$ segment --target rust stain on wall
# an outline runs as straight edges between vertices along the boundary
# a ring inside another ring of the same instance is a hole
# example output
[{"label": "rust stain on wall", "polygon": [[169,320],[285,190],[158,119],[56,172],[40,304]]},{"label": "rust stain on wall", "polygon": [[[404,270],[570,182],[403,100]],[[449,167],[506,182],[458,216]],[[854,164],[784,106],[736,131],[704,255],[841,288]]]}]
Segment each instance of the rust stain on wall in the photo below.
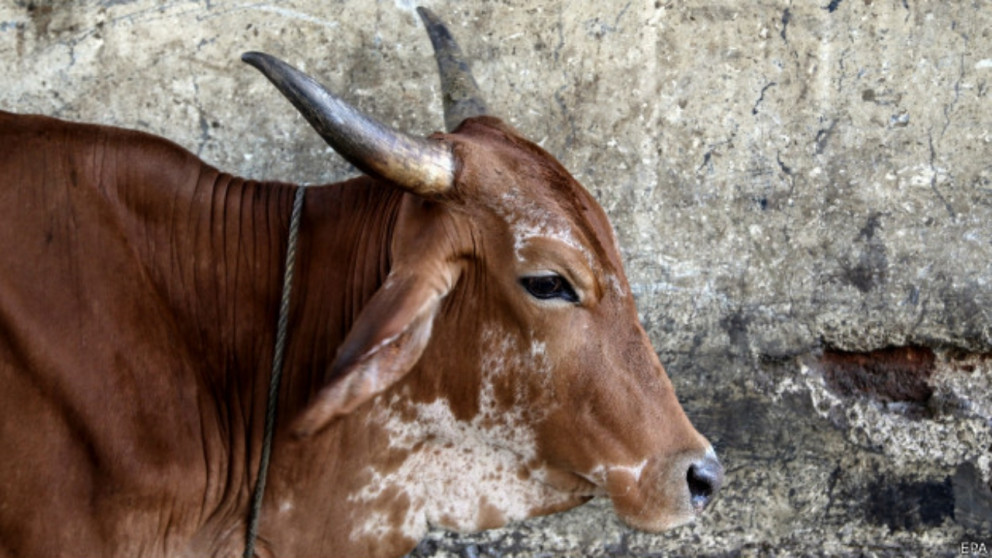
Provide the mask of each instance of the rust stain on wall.
[{"label": "rust stain on wall", "polygon": [[825,350],[820,360],[823,375],[829,389],[842,396],[865,396],[887,403],[903,402],[924,404],[934,395],[930,380],[935,370],[936,356],[931,348],[916,346],[904,346],[881,349],[867,352],[850,352],[833,349]]}]

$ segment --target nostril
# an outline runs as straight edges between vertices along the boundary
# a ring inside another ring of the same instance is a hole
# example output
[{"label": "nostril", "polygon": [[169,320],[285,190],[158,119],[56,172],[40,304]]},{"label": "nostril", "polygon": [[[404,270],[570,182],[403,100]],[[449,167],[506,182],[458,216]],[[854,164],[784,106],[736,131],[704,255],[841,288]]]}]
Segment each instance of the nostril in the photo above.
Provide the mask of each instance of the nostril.
[{"label": "nostril", "polygon": [[718,459],[709,455],[691,464],[687,473],[687,480],[692,505],[698,512],[706,507],[713,498],[721,486],[723,478],[723,469]]}]

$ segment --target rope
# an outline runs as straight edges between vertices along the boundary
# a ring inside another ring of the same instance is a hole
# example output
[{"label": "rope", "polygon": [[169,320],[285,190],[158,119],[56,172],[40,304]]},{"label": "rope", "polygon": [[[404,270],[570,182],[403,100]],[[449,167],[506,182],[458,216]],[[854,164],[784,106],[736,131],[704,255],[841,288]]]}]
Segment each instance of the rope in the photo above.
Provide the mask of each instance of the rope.
[{"label": "rope", "polygon": [[300,220],[306,186],[301,185],[296,190],[292,210],[284,271],[283,284],[277,327],[277,334],[272,364],[272,369],[266,409],[262,447],[258,475],[250,506],[244,558],[254,558],[263,497],[267,478],[276,414],[279,386],[282,372],[288,325],[288,320]]}]

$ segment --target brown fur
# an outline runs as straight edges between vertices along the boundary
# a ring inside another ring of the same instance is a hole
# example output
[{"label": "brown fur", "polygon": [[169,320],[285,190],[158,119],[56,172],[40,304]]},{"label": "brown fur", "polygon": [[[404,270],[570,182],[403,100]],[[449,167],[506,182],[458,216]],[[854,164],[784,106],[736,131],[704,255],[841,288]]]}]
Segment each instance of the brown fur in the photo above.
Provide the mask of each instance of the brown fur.
[{"label": "brown fur", "polygon": [[[451,144],[460,164],[454,192],[442,200],[423,201],[368,176],[307,191],[273,461],[262,520],[259,553],[264,556],[400,556],[418,540],[399,526],[412,517],[420,529],[427,508],[408,484],[390,484],[365,501],[358,497],[377,478],[396,474],[407,461],[460,450],[462,441],[418,422],[418,410],[441,400],[465,424],[485,414],[477,432],[488,437],[520,410],[536,440],[535,454],[505,472],[550,496],[536,499],[526,515],[548,513],[579,504],[595,494],[610,494],[621,516],[641,528],[660,529],[691,519],[684,472],[709,446],[689,424],[638,320],[609,224],[601,208],[554,159],[494,118],[478,118],[440,139]],[[0,112],[0,439],[0,556],[232,556],[242,552],[248,496],[256,475],[290,207],[296,185],[245,181],[216,171],[172,143],[137,132]],[[517,283],[522,264],[563,270],[584,294],[580,307],[537,305]],[[517,258],[507,205],[520,203],[547,212],[570,229],[588,257],[550,237],[528,240]],[[482,396],[486,332],[495,332],[514,350],[493,382],[492,401]],[[453,526],[493,527],[513,518],[490,499],[476,498],[477,517],[429,518]],[[397,448],[383,416],[430,434]],[[543,346],[548,378],[535,376],[527,347]],[[359,536],[362,523],[381,516],[382,537]],[[455,471],[431,491],[455,490]],[[404,294],[393,300],[383,286],[396,283]],[[622,468],[647,462],[639,478]],[[385,382],[378,387],[355,377]]]}]

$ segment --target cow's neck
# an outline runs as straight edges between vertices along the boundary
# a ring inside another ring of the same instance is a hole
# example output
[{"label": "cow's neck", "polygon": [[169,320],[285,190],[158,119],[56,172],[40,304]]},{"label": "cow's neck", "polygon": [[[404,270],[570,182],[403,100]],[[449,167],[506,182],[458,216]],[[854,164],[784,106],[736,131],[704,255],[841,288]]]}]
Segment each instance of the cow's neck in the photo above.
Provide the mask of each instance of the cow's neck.
[{"label": "cow's neck", "polygon": [[285,376],[282,383],[280,413],[287,418],[300,412],[327,380],[326,375],[338,348],[366,304],[384,281],[390,269],[389,247],[402,193],[367,178],[360,178],[330,187],[310,188],[306,195],[300,233],[289,332],[290,340],[287,352]]},{"label": "cow's neck", "polygon": [[[390,268],[389,246],[403,193],[365,177],[327,188],[312,188],[307,191],[301,227],[286,362],[281,388],[277,433],[261,527],[261,547],[276,545],[273,534],[278,534],[280,555],[313,555],[323,549],[334,555],[377,555],[366,548],[349,549],[350,538],[345,536],[354,517],[362,517],[363,512],[342,502],[369,479],[361,464],[382,458],[383,434],[369,425],[369,417],[361,413],[342,418],[316,436],[299,441],[288,430],[293,420],[327,381],[327,374],[337,350],[364,307],[385,280]],[[411,541],[400,540],[385,546],[401,548]]]},{"label": "cow's neck", "polygon": [[[241,181],[223,175],[207,176],[191,195],[188,214],[173,216],[168,226],[155,231],[162,241],[151,257],[160,286],[188,335],[186,341],[206,379],[221,397],[229,395],[233,400],[219,402],[231,408],[226,420],[260,421],[270,374],[294,186]],[[364,177],[340,184],[308,188],[300,227],[280,414],[297,413],[323,382],[335,351],[363,307],[384,279],[389,267],[388,245],[401,193]]]},{"label": "cow's neck", "polygon": [[[152,192],[160,207],[169,207],[170,218],[150,223],[140,216],[132,222],[143,228],[144,240],[136,243],[150,279],[172,309],[183,336],[183,348],[199,376],[205,456],[209,475],[208,486],[225,487],[209,494],[204,504],[215,525],[206,528],[224,530],[224,538],[237,539],[244,533],[236,525],[245,519],[248,496],[256,478],[263,426],[294,186],[244,181],[206,170],[184,192]],[[361,310],[389,272],[389,239],[402,193],[365,177],[340,184],[308,188],[300,230],[285,363],[278,414],[279,426],[286,427],[322,385],[337,348]]]}]

